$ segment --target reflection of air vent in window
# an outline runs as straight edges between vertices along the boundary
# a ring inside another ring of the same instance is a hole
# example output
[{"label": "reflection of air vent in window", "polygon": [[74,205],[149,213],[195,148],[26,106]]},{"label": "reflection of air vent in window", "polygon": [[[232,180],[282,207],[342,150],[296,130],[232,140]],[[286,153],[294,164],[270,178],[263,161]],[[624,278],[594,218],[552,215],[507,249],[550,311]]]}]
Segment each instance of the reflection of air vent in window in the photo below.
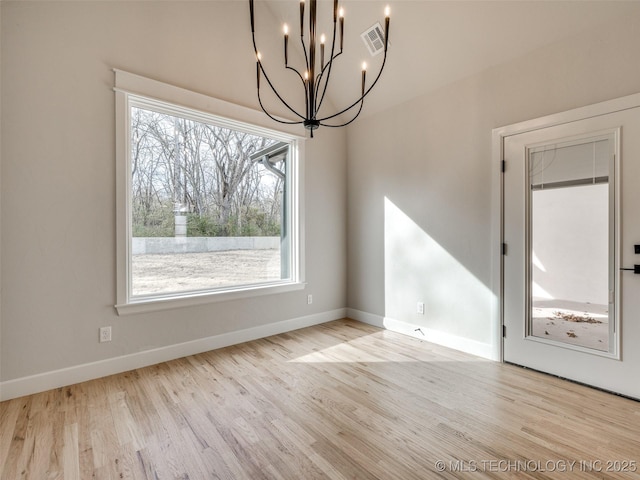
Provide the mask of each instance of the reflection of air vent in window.
[{"label": "reflection of air vent in window", "polygon": [[382,27],[380,23],[376,23],[371,27],[361,34],[361,38],[362,38],[369,51],[372,56],[378,55],[380,53],[384,50],[384,35]]}]

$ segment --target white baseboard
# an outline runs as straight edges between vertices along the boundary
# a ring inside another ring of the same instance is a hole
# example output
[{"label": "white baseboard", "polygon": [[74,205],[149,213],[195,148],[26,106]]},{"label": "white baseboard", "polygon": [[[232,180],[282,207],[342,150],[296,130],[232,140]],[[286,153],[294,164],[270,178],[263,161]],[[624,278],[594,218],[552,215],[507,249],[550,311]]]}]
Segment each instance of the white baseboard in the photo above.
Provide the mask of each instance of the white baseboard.
[{"label": "white baseboard", "polygon": [[499,360],[499,350],[497,354],[494,345],[484,343],[432,329],[427,328],[423,326],[400,321],[389,317],[385,317],[365,312],[350,308],[346,308],[346,313],[349,318],[378,327],[424,340],[433,343],[491,360]]},{"label": "white baseboard", "polygon": [[98,378],[168,361],[257,339],[327,322],[346,317],[346,308],[334,310],[231,332],[150,350],[52,371],[21,378],[0,382],[0,401],[11,399]]}]

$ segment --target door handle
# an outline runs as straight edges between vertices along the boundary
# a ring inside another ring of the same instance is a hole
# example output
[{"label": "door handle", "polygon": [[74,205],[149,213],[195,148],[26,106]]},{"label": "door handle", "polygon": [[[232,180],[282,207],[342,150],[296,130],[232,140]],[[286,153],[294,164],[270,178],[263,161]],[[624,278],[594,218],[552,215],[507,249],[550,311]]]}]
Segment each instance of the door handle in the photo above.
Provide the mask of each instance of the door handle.
[{"label": "door handle", "polygon": [[632,267],[634,268],[620,268],[621,271],[633,271],[635,275],[636,274],[640,274],[640,265],[636,264]]}]

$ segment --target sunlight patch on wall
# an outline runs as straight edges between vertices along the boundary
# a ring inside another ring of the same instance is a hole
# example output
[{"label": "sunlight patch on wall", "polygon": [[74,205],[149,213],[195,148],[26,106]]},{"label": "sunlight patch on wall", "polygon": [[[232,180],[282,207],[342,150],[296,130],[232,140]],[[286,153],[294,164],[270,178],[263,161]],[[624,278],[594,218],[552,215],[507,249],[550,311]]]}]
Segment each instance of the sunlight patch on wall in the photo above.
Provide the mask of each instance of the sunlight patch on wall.
[{"label": "sunlight patch on wall", "polygon": [[537,299],[553,300],[551,299],[555,298],[550,294],[537,283],[532,281],[531,286],[531,292],[532,298]]},{"label": "sunlight patch on wall", "polygon": [[[490,289],[389,199],[385,197],[384,247],[385,259],[385,317],[422,326],[456,336],[487,344],[492,344],[491,313],[492,293]],[[424,314],[417,313],[417,302],[424,303]]]},{"label": "sunlight patch on wall", "polygon": [[546,269],[534,251],[533,253],[532,251],[532,264],[542,272],[546,272]]}]

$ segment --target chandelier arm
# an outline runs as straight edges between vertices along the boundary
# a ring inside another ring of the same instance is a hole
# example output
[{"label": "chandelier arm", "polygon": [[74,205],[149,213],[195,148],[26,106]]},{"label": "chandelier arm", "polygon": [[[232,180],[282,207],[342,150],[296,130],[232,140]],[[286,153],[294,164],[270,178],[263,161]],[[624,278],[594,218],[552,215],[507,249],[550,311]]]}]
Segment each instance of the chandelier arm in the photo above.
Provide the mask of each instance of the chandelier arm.
[{"label": "chandelier arm", "polygon": [[[300,114],[287,103],[277,91],[270,80],[266,73],[261,61],[258,61],[258,64],[263,75],[271,89],[284,106],[288,108],[292,113],[304,120],[306,118]],[[257,89],[259,95],[259,84]],[[257,56],[257,50],[256,53]]]},{"label": "chandelier arm", "polygon": [[301,82],[302,82],[303,88],[305,92],[305,104],[309,103],[308,102],[308,93],[306,87],[306,83],[303,77],[298,70],[294,68],[287,65],[285,65],[285,68],[294,71],[298,76]]},{"label": "chandelier arm", "polygon": [[317,84],[318,88],[317,92],[319,93],[321,80],[326,70],[327,73],[322,91],[319,102],[315,102],[316,99],[314,99],[315,105],[315,112],[317,113],[321,107],[325,96],[328,85],[333,62],[336,57],[340,55],[342,51],[335,55],[336,30],[337,26],[336,19],[334,18],[333,34],[330,60],[322,69],[318,77]]},{"label": "chandelier arm", "polygon": [[305,104],[308,104],[308,93],[306,87],[306,83],[303,77],[298,70],[294,68],[287,65],[285,65],[285,69],[288,69],[293,71],[297,74],[299,78],[302,83],[304,92],[305,92]]},{"label": "chandelier arm", "polygon": [[300,39],[304,55],[305,61],[305,63],[307,71],[309,70],[309,60],[307,51],[306,46],[304,40],[304,33],[302,29],[301,32]]},{"label": "chandelier arm", "polygon": [[[322,105],[326,91],[328,86],[329,76],[330,71],[332,62],[339,56],[343,53],[339,52],[330,59],[329,61],[324,67],[318,77],[317,83],[318,87],[319,87],[323,78],[324,78],[324,86],[322,90],[322,95],[320,96],[320,100],[317,104],[316,109],[316,113]],[[326,77],[324,76],[326,71],[327,73]],[[319,93],[320,88],[318,88]]]},{"label": "chandelier arm", "polygon": [[298,70],[293,67],[286,65],[285,66],[286,69],[294,71],[298,76],[303,83],[304,85],[304,79],[303,77]]},{"label": "chandelier arm", "polygon": [[[252,36],[253,36],[255,30],[254,13],[254,0],[249,0],[250,16],[250,20]],[[255,45],[255,40],[254,42],[254,47]]]},{"label": "chandelier arm", "polygon": [[[304,120],[305,116],[301,115],[286,102],[276,90],[268,76],[259,58],[259,53],[257,48],[255,36],[254,15],[254,0],[249,1],[250,10],[251,32],[254,51],[260,71],[261,71],[270,87],[273,92],[285,107],[289,109],[293,114]],[[257,83],[257,88],[260,105],[264,112],[271,117],[262,105],[260,98],[260,93],[259,76],[258,74]]]},{"label": "chandelier arm", "polygon": [[297,74],[301,81],[303,86],[303,88],[305,95],[305,105],[309,105],[309,98],[308,91],[306,87],[306,83],[303,77],[298,70],[292,67],[290,67],[286,65],[285,68],[288,69],[292,70]]},{"label": "chandelier arm", "polygon": [[381,76],[386,63],[387,53],[385,49],[383,61],[380,69],[374,81],[366,91],[357,100],[347,107],[340,111],[332,115],[319,119],[320,123],[345,113],[350,110],[354,107],[366,97],[376,84]]},{"label": "chandelier arm", "polygon": [[321,126],[329,127],[334,128],[343,127],[348,125],[355,121],[357,117],[358,117],[362,110],[364,102],[365,101],[361,99],[359,108],[357,112],[353,118],[346,122],[341,124],[335,125],[328,124],[324,123],[320,123]]},{"label": "chandelier arm", "polygon": [[327,71],[330,67],[330,64],[338,57],[344,52],[339,52],[336,54],[327,62],[319,75],[321,78],[324,74],[326,70]]},{"label": "chandelier arm", "polygon": [[289,121],[281,120],[275,117],[267,111],[262,102],[260,93],[260,89],[258,87],[257,92],[259,103],[259,104],[263,112],[271,119],[279,123],[284,124],[294,125],[295,124],[300,124],[304,122],[302,121]]}]

